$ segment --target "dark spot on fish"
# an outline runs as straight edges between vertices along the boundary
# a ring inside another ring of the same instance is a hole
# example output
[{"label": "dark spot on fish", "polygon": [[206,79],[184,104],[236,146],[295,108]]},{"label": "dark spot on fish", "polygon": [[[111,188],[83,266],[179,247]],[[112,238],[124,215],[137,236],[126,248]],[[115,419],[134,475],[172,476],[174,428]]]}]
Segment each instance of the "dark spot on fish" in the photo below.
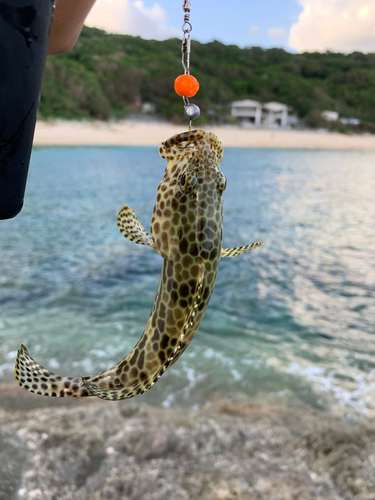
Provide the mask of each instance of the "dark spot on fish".
[{"label": "dark spot on fish", "polygon": [[194,256],[198,256],[199,250],[198,245],[196,244],[192,244],[191,246],[190,244],[190,249],[189,253],[190,255],[196,257]]},{"label": "dark spot on fish", "polygon": [[156,314],[153,314],[151,323],[153,328],[157,327],[156,326]]},{"label": "dark spot on fish", "polygon": [[139,352],[138,349],[135,349],[134,353],[132,357],[129,362],[131,366],[135,365]]},{"label": "dark spot on fish", "polygon": [[144,356],[145,358],[144,352],[142,352],[139,357],[138,360],[137,365],[139,369],[142,369],[144,365]]},{"label": "dark spot on fish", "polygon": [[177,292],[174,290],[172,290],[170,294],[170,302],[173,306],[174,305],[177,303],[179,297]]},{"label": "dark spot on fish", "polygon": [[162,337],[160,345],[161,349],[165,349],[168,345],[169,341],[169,336],[166,334],[165,333]]},{"label": "dark spot on fish", "polygon": [[146,343],[147,337],[146,339],[146,335],[144,335],[141,340],[138,346],[141,351],[144,347]]},{"label": "dark spot on fish", "polygon": [[182,254],[186,254],[188,250],[188,241],[185,237],[179,242],[180,251]]},{"label": "dark spot on fish", "polygon": [[[159,314],[160,318],[165,318],[166,312],[166,308],[164,304],[162,304],[160,305]],[[160,322],[159,324],[159,329],[161,330],[165,329],[160,327]]]},{"label": "dark spot on fish", "polygon": [[218,255],[218,251],[217,248],[213,248],[210,254],[210,260],[212,260],[216,259],[217,255]]}]

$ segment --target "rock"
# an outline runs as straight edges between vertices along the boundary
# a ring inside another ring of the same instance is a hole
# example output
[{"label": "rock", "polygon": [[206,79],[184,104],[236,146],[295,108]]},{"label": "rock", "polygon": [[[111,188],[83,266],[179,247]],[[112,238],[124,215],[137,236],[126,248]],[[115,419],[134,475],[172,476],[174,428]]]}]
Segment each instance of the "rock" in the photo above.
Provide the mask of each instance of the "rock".
[{"label": "rock", "polygon": [[28,452],[22,440],[16,434],[0,431],[0,500],[9,500],[16,499],[18,495],[18,491],[21,485],[23,473],[27,462]]},{"label": "rock", "polygon": [[335,428],[323,427],[307,433],[302,438],[307,453],[306,457],[316,471],[322,471],[329,470],[331,477],[343,500],[357,497],[363,500],[375,500],[375,485],[374,470],[375,458],[374,439],[366,439],[366,434],[370,433],[373,438],[373,429],[361,429],[361,432],[353,426],[349,426],[338,423]]},{"label": "rock", "polygon": [[25,410],[0,410],[2,426],[0,456],[2,465],[0,480],[0,499],[43,500],[143,500],[324,500],[374,500],[375,429],[373,425],[347,423],[334,416],[305,409],[285,408],[218,401],[210,408],[198,411],[175,408],[167,409],[149,406],[133,401],[115,402],[90,401],[74,405]]}]

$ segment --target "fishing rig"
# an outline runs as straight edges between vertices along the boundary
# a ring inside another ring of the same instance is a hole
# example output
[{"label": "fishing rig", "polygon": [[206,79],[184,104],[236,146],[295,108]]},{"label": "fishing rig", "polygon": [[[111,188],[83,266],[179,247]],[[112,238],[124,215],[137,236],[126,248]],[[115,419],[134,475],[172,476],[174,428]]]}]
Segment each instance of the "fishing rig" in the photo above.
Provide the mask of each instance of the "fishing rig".
[{"label": "fishing rig", "polygon": [[184,108],[184,113],[189,122],[189,129],[191,131],[192,121],[198,119],[200,115],[200,110],[197,105],[189,102],[189,98],[195,96],[199,89],[199,84],[196,78],[190,74],[191,33],[192,29],[192,25],[190,21],[191,4],[191,0],[183,0],[184,21],[182,27],[183,36],[181,49],[182,57],[182,66],[185,73],[177,77],[174,83],[174,87],[177,94],[183,98]]}]

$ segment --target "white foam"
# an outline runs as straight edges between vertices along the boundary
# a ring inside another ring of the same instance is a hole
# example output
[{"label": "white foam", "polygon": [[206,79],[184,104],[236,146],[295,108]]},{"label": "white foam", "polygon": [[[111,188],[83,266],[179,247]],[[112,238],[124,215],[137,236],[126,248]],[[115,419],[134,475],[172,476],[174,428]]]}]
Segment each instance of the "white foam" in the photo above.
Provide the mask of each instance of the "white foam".
[{"label": "white foam", "polygon": [[167,408],[171,407],[175,399],[175,398],[174,394],[170,394],[172,393],[168,394],[164,401],[160,404],[165,408]]},{"label": "white foam", "polygon": [[51,358],[48,362],[49,367],[52,369],[58,369],[60,367],[60,363],[54,358]]},{"label": "white foam", "polygon": [[[327,393],[333,397],[340,406],[353,409],[364,414],[375,413],[375,385],[374,374],[375,370],[372,370],[366,377],[362,372],[351,367],[343,367],[338,370],[327,369],[313,365],[302,366],[298,363],[294,362],[289,365],[287,371],[291,374],[305,378],[311,382],[315,391]],[[344,377],[347,381],[346,383],[342,382]],[[332,406],[336,406],[334,402]]]},{"label": "white foam", "polygon": [[3,377],[7,372],[15,370],[14,369],[14,363],[5,363],[1,365],[0,366],[0,377]]},{"label": "white foam", "polygon": [[237,371],[239,370],[233,369],[231,369],[230,372],[232,375],[235,381],[239,381],[244,377]]},{"label": "white foam", "polygon": [[89,353],[100,358],[107,357],[107,352],[101,349],[91,349]]}]

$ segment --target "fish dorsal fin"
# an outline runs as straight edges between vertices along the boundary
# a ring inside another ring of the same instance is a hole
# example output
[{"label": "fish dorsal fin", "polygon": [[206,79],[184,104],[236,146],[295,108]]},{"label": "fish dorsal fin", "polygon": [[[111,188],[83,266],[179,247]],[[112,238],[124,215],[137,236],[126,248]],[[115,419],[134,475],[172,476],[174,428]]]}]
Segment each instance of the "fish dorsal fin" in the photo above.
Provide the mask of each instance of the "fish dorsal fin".
[{"label": "fish dorsal fin", "polygon": [[117,223],[119,229],[123,236],[132,241],[138,244],[146,245],[155,248],[155,244],[152,238],[144,228],[136,216],[134,212],[130,207],[125,204],[118,214]]},{"label": "fish dorsal fin", "polygon": [[263,245],[263,242],[256,242],[251,244],[243,246],[238,247],[226,248],[222,248],[221,251],[221,257],[231,257],[235,256],[240,255],[251,250],[259,247]]}]

